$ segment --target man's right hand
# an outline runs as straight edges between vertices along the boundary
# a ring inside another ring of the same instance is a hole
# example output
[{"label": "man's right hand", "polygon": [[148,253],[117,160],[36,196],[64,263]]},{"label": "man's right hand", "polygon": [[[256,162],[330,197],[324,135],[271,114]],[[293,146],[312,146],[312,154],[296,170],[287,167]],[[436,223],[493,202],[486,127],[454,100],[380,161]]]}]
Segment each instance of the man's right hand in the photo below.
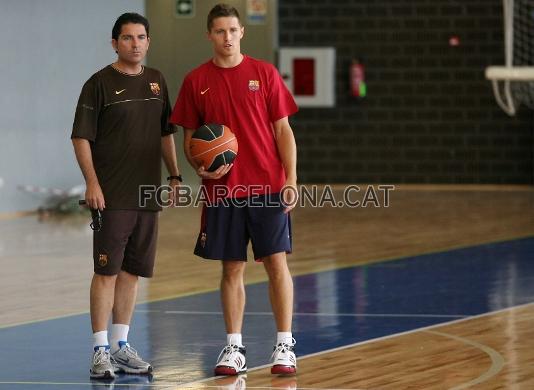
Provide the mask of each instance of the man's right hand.
[{"label": "man's right hand", "polygon": [[102,211],[105,207],[105,202],[103,193],[99,183],[88,183],[85,194],[85,199],[86,203],[90,208],[94,209],[98,209]]},{"label": "man's right hand", "polygon": [[233,164],[226,164],[221,166],[216,170],[212,172],[206,171],[203,165],[201,167],[197,169],[197,174],[203,179],[218,179],[222,177],[228,173],[233,166]]}]

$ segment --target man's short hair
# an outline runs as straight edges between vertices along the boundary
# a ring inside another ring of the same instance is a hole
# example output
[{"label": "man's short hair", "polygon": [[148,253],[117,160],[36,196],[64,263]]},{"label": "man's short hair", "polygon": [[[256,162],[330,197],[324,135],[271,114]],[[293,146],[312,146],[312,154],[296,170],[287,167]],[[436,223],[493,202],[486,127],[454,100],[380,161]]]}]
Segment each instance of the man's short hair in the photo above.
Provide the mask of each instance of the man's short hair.
[{"label": "man's short hair", "polygon": [[238,12],[236,8],[227,4],[221,3],[214,6],[209,13],[207,19],[207,28],[209,33],[213,25],[213,20],[220,17],[236,17],[241,25],[240,17]]},{"label": "man's short hair", "polygon": [[137,13],[125,13],[118,17],[113,27],[112,32],[112,39],[118,40],[123,25],[131,23],[136,24],[140,24],[144,25],[146,32],[147,38],[149,35],[149,23],[147,19],[143,16]]}]

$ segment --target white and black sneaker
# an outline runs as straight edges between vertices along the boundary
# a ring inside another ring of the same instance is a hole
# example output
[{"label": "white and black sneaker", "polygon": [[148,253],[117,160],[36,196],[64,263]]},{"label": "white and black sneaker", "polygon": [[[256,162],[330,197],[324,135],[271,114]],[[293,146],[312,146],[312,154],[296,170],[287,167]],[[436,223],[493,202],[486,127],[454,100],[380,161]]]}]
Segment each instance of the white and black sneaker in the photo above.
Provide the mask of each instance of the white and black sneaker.
[{"label": "white and black sneaker", "polygon": [[133,348],[126,342],[122,341],[119,341],[119,345],[120,349],[115,352],[111,355],[111,362],[115,369],[115,371],[122,371],[126,373],[133,374],[151,374],[153,370],[152,366],[147,362],[146,362],[139,356],[137,351]]},{"label": "white and black sneaker", "polygon": [[279,343],[275,346],[273,352],[271,356],[272,365],[271,370],[271,374],[295,374],[297,365],[296,360],[296,356],[294,352],[294,347],[296,343],[295,339],[292,338],[289,342],[285,342]]},{"label": "white and black sneaker", "polygon": [[246,372],[247,368],[246,363],[246,351],[245,347],[240,347],[234,344],[229,344],[224,347],[219,355],[214,372],[216,376],[225,375],[223,376],[233,375],[237,375]]},{"label": "white and black sneaker", "polygon": [[94,352],[92,358],[92,362],[90,370],[90,377],[94,379],[111,379],[115,378],[114,368],[111,362],[110,347],[108,346],[98,346],[94,348]]}]

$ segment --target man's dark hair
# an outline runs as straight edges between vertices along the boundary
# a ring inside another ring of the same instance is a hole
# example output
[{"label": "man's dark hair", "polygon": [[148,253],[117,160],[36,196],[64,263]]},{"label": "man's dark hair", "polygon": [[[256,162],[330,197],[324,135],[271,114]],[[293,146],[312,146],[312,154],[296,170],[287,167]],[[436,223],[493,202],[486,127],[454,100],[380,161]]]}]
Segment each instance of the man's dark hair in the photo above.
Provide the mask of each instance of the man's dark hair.
[{"label": "man's dark hair", "polygon": [[118,40],[123,25],[131,23],[136,24],[140,24],[144,25],[146,32],[147,38],[149,35],[149,23],[147,19],[143,16],[137,13],[125,13],[119,16],[114,25],[112,31],[112,39]]},{"label": "man's dark hair", "polygon": [[236,17],[241,25],[240,17],[238,12],[236,8],[227,4],[220,3],[214,6],[209,13],[207,19],[207,28],[209,33],[213,25],[213,20],[219,17]]}]

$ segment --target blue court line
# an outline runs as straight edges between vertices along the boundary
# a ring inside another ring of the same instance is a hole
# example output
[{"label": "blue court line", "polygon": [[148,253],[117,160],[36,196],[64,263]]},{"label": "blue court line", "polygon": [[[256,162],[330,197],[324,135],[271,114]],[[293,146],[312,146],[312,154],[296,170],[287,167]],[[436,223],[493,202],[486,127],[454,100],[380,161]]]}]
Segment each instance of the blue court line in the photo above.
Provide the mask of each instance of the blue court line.
[{"label": "blue court line", "polygon": [[[521,239],[405,258],[400,260],[346,268],[295,277],[295,312],[310,314],[294,316],[294,328],[298,354],[305,355],[429,326],[449,322],[454,317],[473,316],[534,301],[534,238]],[[113,384],[139,389],[157,385],[190,383],[211,376],[214,362],[225,339],[222,315],[191,314],[194,312],[220,313],[219,292],[213,292],[137,305],[130,340],[146,359],[154,364],[156,371],[152,382],[141,376],[120,376]],[[46,386],[27,382],[69,383],[69,389],[87,388],[90,350],[90,326],[88,314],[0,329],[0,367],[10,367],[0,373],[0,389],[37,389]],[[275,332],[274,321],[264,315],[251,315],[247,313],[270,313],[266,282],[247,286],[247,305],[243,330],[249,368],[268,363]]]}]

